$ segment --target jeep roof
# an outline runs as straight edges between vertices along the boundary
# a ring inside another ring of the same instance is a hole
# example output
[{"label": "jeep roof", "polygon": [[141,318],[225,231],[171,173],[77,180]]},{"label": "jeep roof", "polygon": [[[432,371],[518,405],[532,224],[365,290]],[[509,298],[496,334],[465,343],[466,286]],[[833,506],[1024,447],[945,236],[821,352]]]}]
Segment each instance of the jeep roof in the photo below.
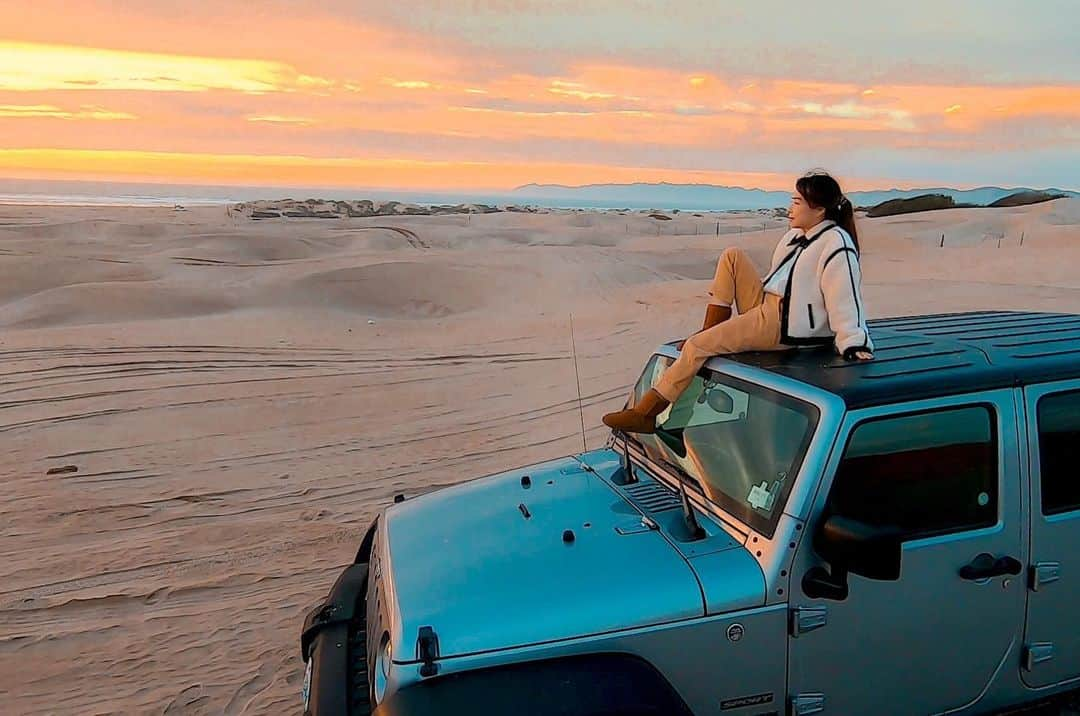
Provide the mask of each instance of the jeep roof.
[{"label": "jeep roof", "polygon": [[846,362],[831,347],[777,352],[760,352],[729,355],[723,358],[762,369],[824,389],[841,397],[849,408],[853,408],[1048,381],[1080,377],[1080,315],[1072,314],[1008,311],[981,311],[878,319],[868,322],[875,347],[875,360],[864,362]]}]

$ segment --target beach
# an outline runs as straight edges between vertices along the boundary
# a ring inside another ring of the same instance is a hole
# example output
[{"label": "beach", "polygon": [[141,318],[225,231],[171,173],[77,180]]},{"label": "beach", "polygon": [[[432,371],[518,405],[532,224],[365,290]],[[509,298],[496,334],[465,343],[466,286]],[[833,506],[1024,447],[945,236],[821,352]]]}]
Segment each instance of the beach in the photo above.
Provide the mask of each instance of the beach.
[{"label": "beach", "polygon": [[[621,407],[651,349],[699,329],[716,260],[726,246],[741,246],[763,271],[787,221],[769,212],[733,213],[551,210],[361,216],[252,218],[267,206],[132,207],[0,205],[0,353],[6,372],[0,391],[0,481],[0,690],[19,713],[283,714],[297,709],[303,673],[298,636],[305,613],[323,598],[377,512],[399,494],[411,496],[480,476],[605,445],[601,414]],[[866,307],[871,317],[992,309],[1080,312],[1080,198],[1012,208],[964,208],[859,221]]]}]

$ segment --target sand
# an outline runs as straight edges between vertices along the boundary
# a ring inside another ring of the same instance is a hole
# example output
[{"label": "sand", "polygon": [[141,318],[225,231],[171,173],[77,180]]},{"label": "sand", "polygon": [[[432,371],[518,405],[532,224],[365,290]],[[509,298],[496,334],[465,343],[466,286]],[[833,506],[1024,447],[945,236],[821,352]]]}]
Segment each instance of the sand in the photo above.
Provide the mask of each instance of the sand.
[{"label": "sand", "polygon": [[[619,406],[653,346],[699,328],[708,281],[721,248],[739,244],[763,267],[785,223],[758,215],[680,215],[663,222],[637,212],[555,212],[353,218],[255,220],[223,209],[5,207],[0,208],[0,350],[5,376],[0,388],[0,480],[0,694],[21,713],[285,713],[296,709],[302,673],[297,637],[303,616],[326,592],[376,512],[398,493],[412,494],[583,449],[568,320],[573,312],[587,446],[600,448],[607,436],[599,416]],[[872,316],[973,309],[1080,310],[1080,199],[1013,209],[963,209],[862,221],[866,302]],[[69,464],[78,472],[46,474]]]}]

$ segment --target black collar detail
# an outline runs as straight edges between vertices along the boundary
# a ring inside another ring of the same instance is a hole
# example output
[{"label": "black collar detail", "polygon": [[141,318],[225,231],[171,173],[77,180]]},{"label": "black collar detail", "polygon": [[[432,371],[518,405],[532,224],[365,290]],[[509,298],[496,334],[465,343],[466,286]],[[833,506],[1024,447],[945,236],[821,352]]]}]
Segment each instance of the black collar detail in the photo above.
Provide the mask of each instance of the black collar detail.
[{"label": "black collar detail", "polygon": [[821,236],[824,233],[837,225],[831,223],[808,238],[805,234],[794,237],[789,241],[788,246],[798,246],[804,248]]}]

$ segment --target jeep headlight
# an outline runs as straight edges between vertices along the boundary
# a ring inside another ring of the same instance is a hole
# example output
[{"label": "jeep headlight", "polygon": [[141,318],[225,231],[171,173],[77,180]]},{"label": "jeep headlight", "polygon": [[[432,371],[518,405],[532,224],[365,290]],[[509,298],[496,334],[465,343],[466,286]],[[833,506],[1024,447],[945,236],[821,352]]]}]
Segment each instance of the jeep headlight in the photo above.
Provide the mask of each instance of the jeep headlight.
[{"label": "jeep headlight", "polygon": [[380,703],[384,695],[388,679],[392,659],[391,644],[388,635],[385,635],[377,654],[374,669],[374,677],[373,692],[375,704]]}]

